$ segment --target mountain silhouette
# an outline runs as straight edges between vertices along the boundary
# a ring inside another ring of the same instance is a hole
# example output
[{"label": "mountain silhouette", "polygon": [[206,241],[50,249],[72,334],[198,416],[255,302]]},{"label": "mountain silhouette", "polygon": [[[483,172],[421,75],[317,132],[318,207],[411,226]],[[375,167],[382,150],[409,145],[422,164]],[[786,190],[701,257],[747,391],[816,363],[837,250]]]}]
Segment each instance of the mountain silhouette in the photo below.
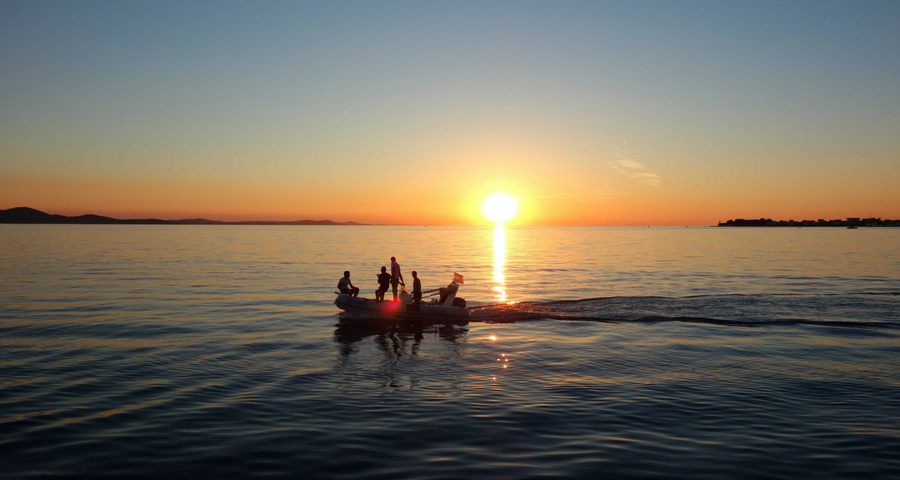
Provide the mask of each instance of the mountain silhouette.
[{"label": "mountain silhouette", "polygon": [[231,222],[205,219],[201,218],[175,220],[149,219],[121,219],[91,214],[76,216],[67,216],[55,214],[50,214],[28,207],[18,207],[0,211],[0,223],[29,224],[140,224],[144,225],[153,224],[186,225],[365,225],[357,222],[337,222],[329,220],[268,221],[243,221]]}]

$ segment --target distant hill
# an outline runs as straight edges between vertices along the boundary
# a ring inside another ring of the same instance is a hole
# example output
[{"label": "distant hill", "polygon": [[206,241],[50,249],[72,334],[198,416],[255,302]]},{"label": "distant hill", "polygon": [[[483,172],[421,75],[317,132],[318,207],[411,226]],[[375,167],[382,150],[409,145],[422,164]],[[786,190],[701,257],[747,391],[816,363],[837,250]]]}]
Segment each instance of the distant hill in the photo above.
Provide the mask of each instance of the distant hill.
[{"label": "distant hill", "polygon": [[90,214],[78,216],[66,216],[46,213],[29,207],[17,207],[5,210],[0,210],[0,223],[29,224],[141,224],[145,225],[153,224],[188,225],[366,225],[358,222],[337,222],[329,220],[268,221],[247,221],[231,222],[205,219],[201,218],[174,220],[150,219],[120,219]]},{"label": "distant hill", "polygon": [[795,221],[796,220],[780,220],[776,221],[770,218],[748,219],[740,218],[717,223],[719,227],[826,227],[896,227],[900,226],[900,220],[896,220],[876,218],[853,218],[829,220],[824,219]]}]

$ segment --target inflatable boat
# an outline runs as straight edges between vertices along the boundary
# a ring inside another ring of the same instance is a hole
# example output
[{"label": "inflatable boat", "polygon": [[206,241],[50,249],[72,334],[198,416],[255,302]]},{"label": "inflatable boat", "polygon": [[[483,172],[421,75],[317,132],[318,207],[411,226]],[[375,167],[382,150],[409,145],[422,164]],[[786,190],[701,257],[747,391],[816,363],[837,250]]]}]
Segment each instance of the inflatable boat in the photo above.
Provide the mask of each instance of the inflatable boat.
[{"label": "inflatable boat", "polygon": [[418,305],[412,300],[412,296],[405,292],[401,293],[401,301],[379,301],[371,299],[352,297],[346,294],[339,293],[334,303],[339,308],[346,312],[365,315],[404,318],[454,318],[465,319],[469,318],[469,312],[465,305],[465,299],[455,297],[459,286],[455,283],[451,283],[446,289],[442,289],[441,298],[423,299]]}]

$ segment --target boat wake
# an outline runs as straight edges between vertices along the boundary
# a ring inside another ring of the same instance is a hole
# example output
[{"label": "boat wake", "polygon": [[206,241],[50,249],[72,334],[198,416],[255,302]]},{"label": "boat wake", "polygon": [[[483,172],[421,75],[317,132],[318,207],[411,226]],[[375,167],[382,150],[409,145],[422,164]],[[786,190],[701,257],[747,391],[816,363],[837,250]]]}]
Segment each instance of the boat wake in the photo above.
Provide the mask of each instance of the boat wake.
[{"label": "boat wake", "polygon": [[636,322],[686,322],[690,323],[754,327],[792,325],[807,325],[837,327],[900,329],[900,295],[853,294],[849,295],[717,295],[682,297],[610,297],[548,302],[526,302],[508,305],[488,305],[471,308],[470,320],[491,323],[505,323],[535,320],[549,320],[586,321],[617,323]]}]

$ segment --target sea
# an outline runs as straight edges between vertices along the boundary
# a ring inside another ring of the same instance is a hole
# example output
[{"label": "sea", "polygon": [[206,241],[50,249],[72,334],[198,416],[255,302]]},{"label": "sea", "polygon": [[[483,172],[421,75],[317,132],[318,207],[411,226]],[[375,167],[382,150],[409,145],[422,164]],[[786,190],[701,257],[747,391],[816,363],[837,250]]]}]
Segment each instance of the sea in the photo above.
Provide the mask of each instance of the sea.
[{"label": "sea", "polygon": [[[218,478],[388,479],[663,478],[699,479],[900,478],[900,228],[500,227],[85,225],[0,225],[0,475],[4,480],[50,478]],[[465,279],[460,291],[470,310],[469,322],[395,322],[342,315],[333,302],[336,284],[346,269],[364,297],[374,297],[376,274],[396,256],[408,284],[415,269],[427,289],[448,285],[456,272]]]}]

